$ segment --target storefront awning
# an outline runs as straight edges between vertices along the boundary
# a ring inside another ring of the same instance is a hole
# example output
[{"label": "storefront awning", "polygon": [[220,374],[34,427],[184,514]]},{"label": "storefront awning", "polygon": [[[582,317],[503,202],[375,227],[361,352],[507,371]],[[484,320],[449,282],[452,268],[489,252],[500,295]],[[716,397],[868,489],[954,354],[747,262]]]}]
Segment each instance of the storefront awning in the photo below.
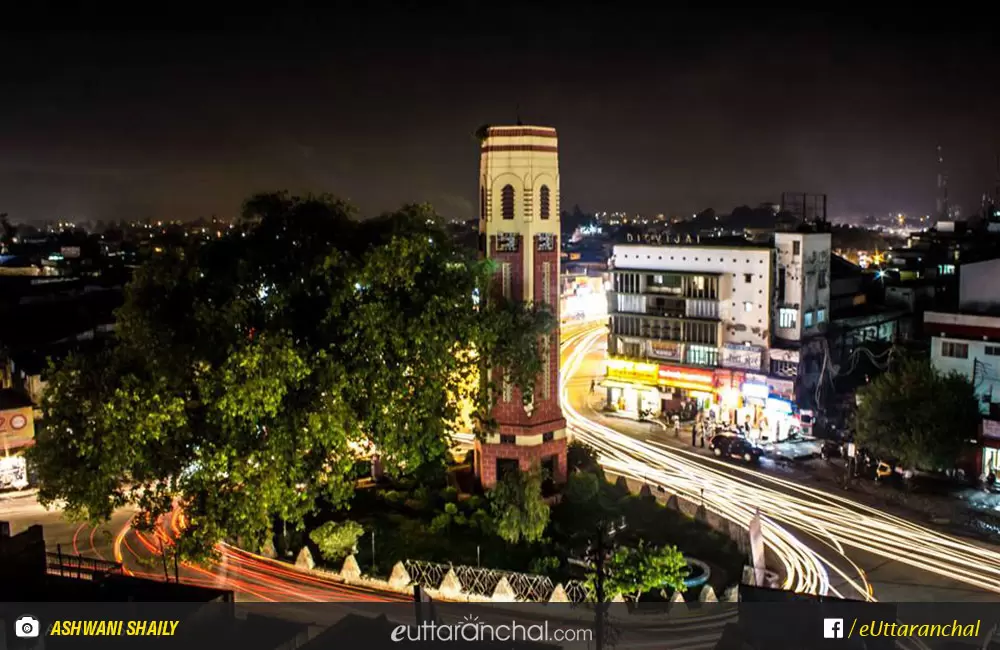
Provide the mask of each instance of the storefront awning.
[{"label": "storefront awning", "polygon": [[610,379],[606,379],[599,383],[600,386],[606,388],[611,388],[632,389],[644,391],[655,391],[656,387],[644,384],[624,382]]}]

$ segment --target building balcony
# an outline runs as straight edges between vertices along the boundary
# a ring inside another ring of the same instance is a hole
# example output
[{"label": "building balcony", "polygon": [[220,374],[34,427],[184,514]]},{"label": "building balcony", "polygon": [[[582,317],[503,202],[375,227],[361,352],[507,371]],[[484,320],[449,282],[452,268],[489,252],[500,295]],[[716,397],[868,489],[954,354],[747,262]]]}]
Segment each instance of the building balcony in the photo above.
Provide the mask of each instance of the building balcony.
[{"label": "building balcony", "polygon": [[707,299],[690,298],[685,300],[685,311],[684,315],[689,318],[711,319],[715,320],[719,319],[719,300]]}]

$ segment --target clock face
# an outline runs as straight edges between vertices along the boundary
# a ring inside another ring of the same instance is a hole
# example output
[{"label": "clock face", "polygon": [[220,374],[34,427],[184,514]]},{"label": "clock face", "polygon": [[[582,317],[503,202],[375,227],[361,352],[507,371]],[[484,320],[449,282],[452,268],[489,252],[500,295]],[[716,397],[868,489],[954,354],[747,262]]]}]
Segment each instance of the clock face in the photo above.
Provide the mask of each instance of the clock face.
[{"label": "clock face", "polygon": [[499,252],[516,252],[518,247],[518,238],[516,233],[498,233],[496,237],[496,250]]},{"label": "clock face", "polygon": [[537,247],[538,251],[555,251],[555,235],[551,233],[542,233],[537,236]]}]

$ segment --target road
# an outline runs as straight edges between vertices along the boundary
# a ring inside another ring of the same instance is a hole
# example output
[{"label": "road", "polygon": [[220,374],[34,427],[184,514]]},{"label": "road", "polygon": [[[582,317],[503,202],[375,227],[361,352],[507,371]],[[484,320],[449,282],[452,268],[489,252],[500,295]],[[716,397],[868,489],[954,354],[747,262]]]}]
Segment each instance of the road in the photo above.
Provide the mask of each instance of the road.
[{"label": "road", "polygon": [[[602,371],[604,328],[590,323],[565,328],[563,340],[562,398],[571,435],[599,449],[606,469],[695,500],[702,499],[708,509],[745,526],[757,508],[762,513],[764,538],[786,588],[802,592],[872,600],[907,601],[950,601],[995,600],[1000,592],[1000,553],[994,548],[949,536],[853,501],[843,496],[802,485],[772,472],[741,467],[703,454],[639,423],[607,418],[594,409],[588,385]],[[33,523],[43,523],[50,548],[122,562],[129,573],[162,579],[164,573],[173,577],[173,567],[164,568],[159,555],[162,543],[168,550],[184,520],[173,516],[160,522],[154,532],[138,532],[129,525],[132,512],[118,511],[109,523],[95,528],[67,523],[58,511],[44,511],[30,493],[4,497],[0,504],[0,518],[10,521],[15,533]],[[399,600],[398,595],[357,588],[301,572],[288,565],[221,544],[217,559],[205,566],[182,565],[177,569],[183,582],[234,589],[240,601],[362,601]]]},{"label": "road", "polygon": [[772,557],[777,558],[785,589],[857,599],[897,601],[990,601],[1000,598],[1000,553],[996,548],[947,535],[856,502],[842,495],[810,487],[763,468],[755,469],[714,458],[649,425],[604,416],[595,409],[597,396],[590,396],[590,381],[602,373],[605,354],[605,329],[584,330],[565,338],[562,393],[564,409],[572,436],[596,447],[601,453],[601,462],[607,469],[697,501],[703,498],[706,508],[745,526],[758,508],[762,515],[764,537]]}]

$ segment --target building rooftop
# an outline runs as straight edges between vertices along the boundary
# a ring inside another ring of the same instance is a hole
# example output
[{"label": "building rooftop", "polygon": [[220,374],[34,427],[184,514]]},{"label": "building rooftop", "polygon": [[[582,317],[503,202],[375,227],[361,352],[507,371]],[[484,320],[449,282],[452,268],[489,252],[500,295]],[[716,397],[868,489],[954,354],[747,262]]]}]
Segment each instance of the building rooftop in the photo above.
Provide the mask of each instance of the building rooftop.
[{"label": "building rooftop", "polygon": [[831,268],[830,266],[831,279],[837,279],[859,277],[863,275],[863,271],[860,266],[852,263],[839,255],[831,254]]}]

